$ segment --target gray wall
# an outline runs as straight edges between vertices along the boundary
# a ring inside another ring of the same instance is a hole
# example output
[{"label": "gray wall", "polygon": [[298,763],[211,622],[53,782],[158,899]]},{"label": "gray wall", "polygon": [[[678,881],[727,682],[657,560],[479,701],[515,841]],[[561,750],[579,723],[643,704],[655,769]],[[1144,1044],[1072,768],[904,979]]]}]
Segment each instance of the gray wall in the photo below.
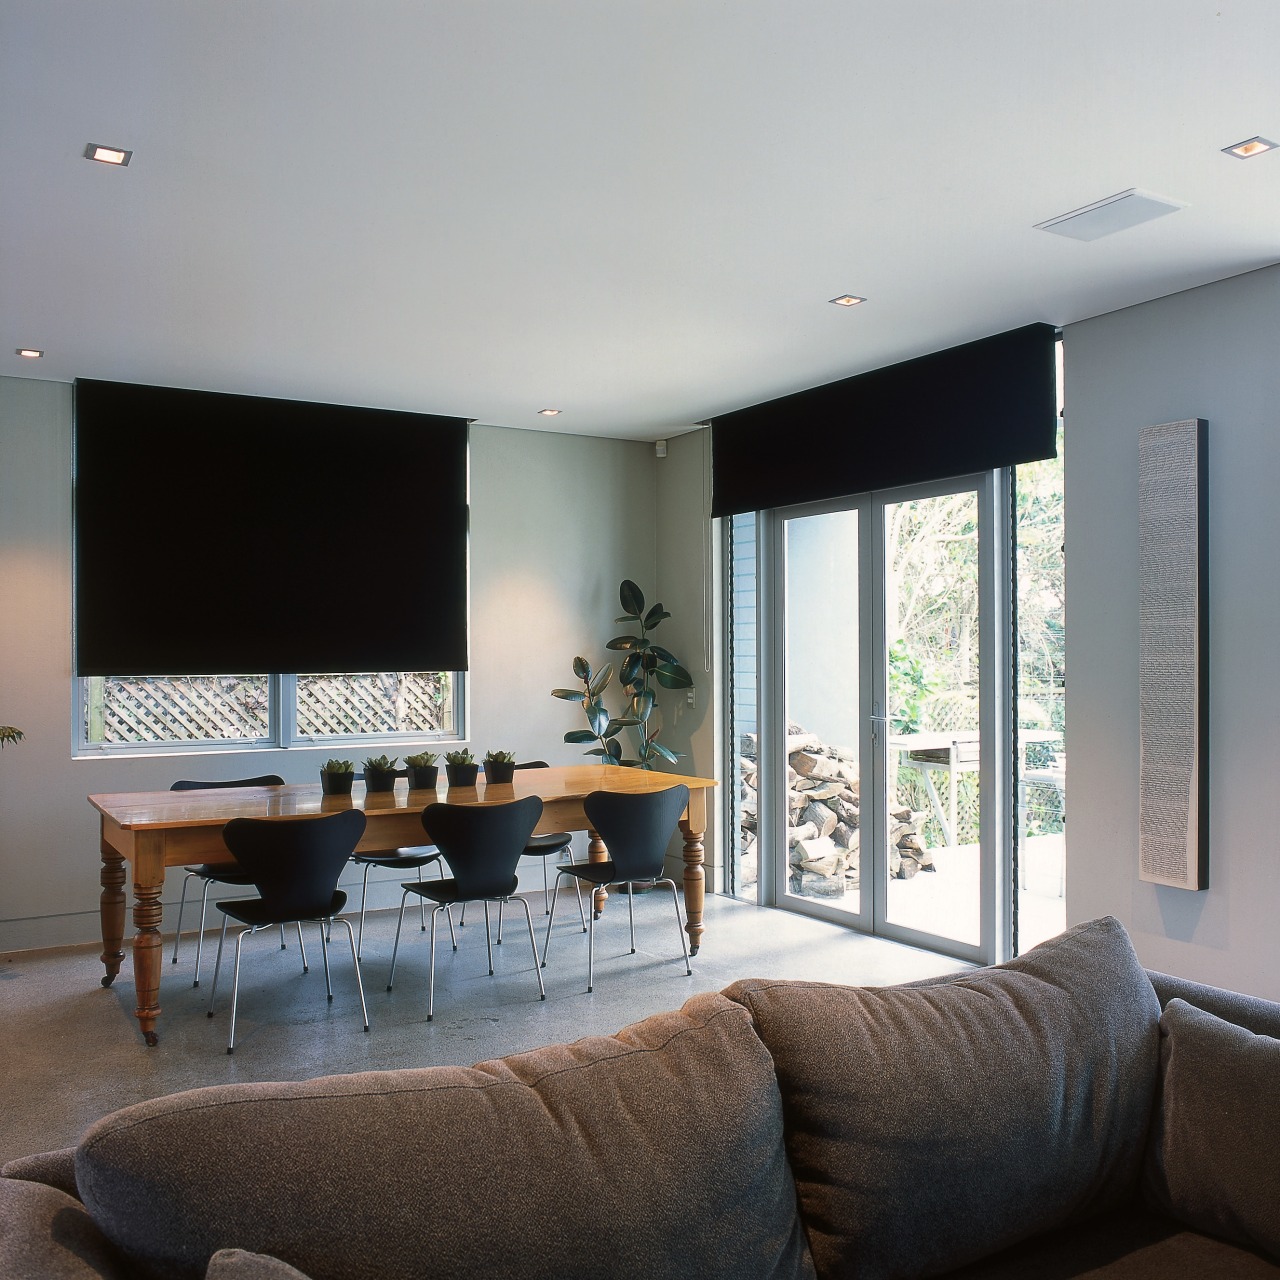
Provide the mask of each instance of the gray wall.
[{"label": "gray wall", "polygon": [[[672,537],[681,537],[702,518],[681,496],[686,485],[699,492],[704,483],[700,452],[682,446],[659,465],[649,444],[480,427],[473,428],[471,459],[472,540],[471,544],[472,670],[469,679],[469,744],[479,752],[493,746],[562,764],[580,761],[579,748],[562,744],[564,730],[580,727],[575,708],[548,696],[551,688],[572,683],[571,660],[580,651],[602,658],[617,615],[617,583],[624,577],[662,586],[693,633],[668,633],[676,652],[701,651],[700,631],[684,602],[701,596],[699,560],[678,554],[659,578],[654,514],[668,500],[679,512]],[[0,755],[0,951],[96,940],[98,933],[98,850],[96,817],[84,799],[90,793],[166,788],[175,777],[275,771],[290,781],[311,781],[328,750],[312,749],[205,756],[169,755],[122,759],[72,759],[70,483],[71,387],[53,382],[0,377],[0,722],[23,727],[28,738]],[[704,703],[674,733],[692,754],[681,769],[706,774],[716,770]],[[150,607],[155,587],[131,582],[121,566],[121,590],[135,593],[140,608]],[[398,899],[394,876],[370,894],[380,906]],[[171,929],[181,877],[171,873],[165,896]],[[537,864],[527,868],[530,885],[541,887]]]},{"label": "gray wall", "polygon": [[[1280,359],[1280,267],[1272,267],[1067,327],[1065,335],[1068,751],[1067,909],[1072,922],[1112,912],[1126,924],[1145,965],[1280,999],[1280,841],[1274,797],[1280,766],[1280,584],[1277,566],[1280,549]],[[1210,656],[1210,888],[1197,894],[1138,881],[1138,644],[1137,441],[1141,427],[1195,417],[1208,420]]]}]

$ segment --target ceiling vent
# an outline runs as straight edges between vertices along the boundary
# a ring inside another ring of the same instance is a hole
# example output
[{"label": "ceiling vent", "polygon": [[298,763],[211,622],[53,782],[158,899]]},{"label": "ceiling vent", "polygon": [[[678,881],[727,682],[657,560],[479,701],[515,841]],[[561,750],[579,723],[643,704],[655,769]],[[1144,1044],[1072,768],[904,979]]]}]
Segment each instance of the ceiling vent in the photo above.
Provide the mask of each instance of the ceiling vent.
[{"label": "ceiling vent", "polygon": [[1186,206],[1182,203],[1135,189],[1129,189],[1100,201],[1036,225],[1035,228],[1083,241],[1092,241],[1117,232],[1177,211]]}]

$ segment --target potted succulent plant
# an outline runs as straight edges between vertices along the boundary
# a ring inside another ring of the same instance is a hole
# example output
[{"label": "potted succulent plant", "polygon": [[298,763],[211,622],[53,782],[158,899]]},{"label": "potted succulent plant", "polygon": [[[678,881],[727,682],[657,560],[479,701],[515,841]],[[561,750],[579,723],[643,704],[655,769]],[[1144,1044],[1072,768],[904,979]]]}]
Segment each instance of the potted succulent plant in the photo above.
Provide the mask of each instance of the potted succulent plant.
[{"label": "potted succulent plant", "polygon": [[404,757],[408,770],[409,790],[433,789],[437,786],[438,776],[437,754],[430,752],[424,752]]},{"label": "potted succulent plant", "polygon": [[351,793],[354,776],[354,766],[351,761],[330,759],[319,769],[323,795],[347,795]]},{"label": "potted succulent plant", "polygon": [[388,759],[385,754],[375,758],[367,758],[363,761],[366,792],[389,792],[394,789],[398,759]]},{"label": "potted succulent plant", "polygon": [[484,770],[487,782],[496,783],[512,783],[515,767],[515,757],[513,752],[505,751],[488,751],[484,758]]},{"label": "potted succulent plant", "polygon": [[472,787],[476,785],[479,767],[470,751],[463,749],[445,753],[446,771],[449,786]]},{"label": "potted succulent plant", "polygon": [[23,739],[25,735],[23,731],[12,726],[0,725],[0,748],[9,743],[15,743]]}]

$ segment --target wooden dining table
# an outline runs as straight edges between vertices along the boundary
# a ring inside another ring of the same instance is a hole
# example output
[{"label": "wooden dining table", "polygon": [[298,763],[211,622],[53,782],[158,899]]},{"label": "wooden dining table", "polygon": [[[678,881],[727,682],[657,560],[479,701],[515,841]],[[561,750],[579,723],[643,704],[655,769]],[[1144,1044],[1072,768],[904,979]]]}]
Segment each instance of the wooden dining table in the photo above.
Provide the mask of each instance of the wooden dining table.
[{"label": "wooden dining table", "polygon": [[[697,955],[704,933],[704,844],[708,795],[717,782],[712,779],[589,764],[518,771],[513,782],[447,788],[442,781],[436,790],[408,790],[402,779],[392,792],[367,793],[360,783],[347,796],[323,795],[319,783],[228,789],[100,794],[87,797],[100,816],[102,986],[110,986],[124,961],[126,864],[131,872],[134,934],[132,946],[137,1019],[147,1045],[157,1045],[162,965],[162,894],[167,868],[191,864],[235,862],[223,842],[222,827],[234,817],[286,820],[328,814],[351,808],[363,810],[368,822],[357,850],[382,850],[431,842],[420,821],[423,810],[434,801],[475,805],[500,803],[529,796],[539,796],[545,808],[535,832],[588,831],[588,854],[594,861],[607,857],[607,851],[586,820],[582,801],[595,790],[644,794],[682,783],[690,788],[689,803],[679,825],[683,835],[683,886],[690,951]],[[597,909],[603,908],[604,892],[599,890]]]}]

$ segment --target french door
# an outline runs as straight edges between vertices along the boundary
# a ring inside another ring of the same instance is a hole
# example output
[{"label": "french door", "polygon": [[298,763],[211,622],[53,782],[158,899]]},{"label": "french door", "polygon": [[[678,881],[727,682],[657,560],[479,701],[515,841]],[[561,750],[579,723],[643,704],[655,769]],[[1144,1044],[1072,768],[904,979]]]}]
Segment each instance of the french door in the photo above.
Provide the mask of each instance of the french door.
[{"label": "french door", "polygon": [[772,868],[764,896],[775,904],[975,962],[988,963],[1008,955],[1010,926],[1006,887],[1010,842],[1010,669],[1007,487],[1004,472],[988,474],[772,512],[762,519],[760,544],[761,668],[759,823]]}]

